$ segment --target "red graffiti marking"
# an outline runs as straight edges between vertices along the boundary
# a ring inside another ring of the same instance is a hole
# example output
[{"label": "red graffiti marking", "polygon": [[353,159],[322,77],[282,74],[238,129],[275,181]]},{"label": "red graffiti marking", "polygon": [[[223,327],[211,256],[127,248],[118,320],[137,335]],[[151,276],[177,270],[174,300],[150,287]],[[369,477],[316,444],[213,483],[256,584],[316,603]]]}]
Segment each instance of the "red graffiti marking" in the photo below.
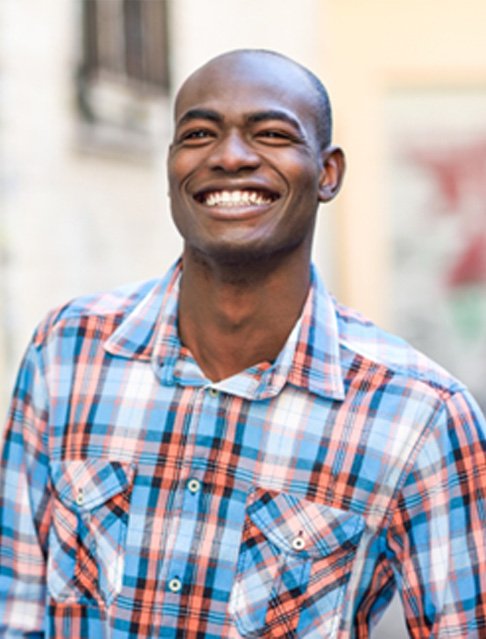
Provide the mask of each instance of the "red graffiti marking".
[{"label": "red graffiti marking", "polygon": [[407,160],[423,170],[431,177],[434,187],[434,197],[432,201],[432,212],[439,214],[452,214],[461,216],[458,243],[461,247],[446,276],[446,281],[449,286],[454,287],[475,283],[486,284],[486,137],[478,141],[460,145],[436,145],[432,148],[413,148],[406,153]]}]

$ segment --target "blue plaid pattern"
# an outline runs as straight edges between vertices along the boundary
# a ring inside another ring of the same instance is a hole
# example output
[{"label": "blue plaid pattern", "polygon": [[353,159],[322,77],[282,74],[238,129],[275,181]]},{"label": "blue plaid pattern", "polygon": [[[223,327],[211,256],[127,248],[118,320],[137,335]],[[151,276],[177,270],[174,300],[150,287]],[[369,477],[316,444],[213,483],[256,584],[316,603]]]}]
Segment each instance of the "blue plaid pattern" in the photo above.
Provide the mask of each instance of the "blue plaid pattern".
[{"label": "blue plaid pattern", "polygon": [[179,263],[162,279],[75,301],[51,313],[35,332],[21,366],[8,418],[0,472],[0,637],[120,639],[157,637],[195,639],[274,637],[317,639],[367,638],[397,588],[400,592],[411,638],[486,637],[485,421],[466,388],[421,354],[334,301],[327,293],[314,270],[304,311],[274,364],[259,365],[215,384],[206,379],[177,334]]}]

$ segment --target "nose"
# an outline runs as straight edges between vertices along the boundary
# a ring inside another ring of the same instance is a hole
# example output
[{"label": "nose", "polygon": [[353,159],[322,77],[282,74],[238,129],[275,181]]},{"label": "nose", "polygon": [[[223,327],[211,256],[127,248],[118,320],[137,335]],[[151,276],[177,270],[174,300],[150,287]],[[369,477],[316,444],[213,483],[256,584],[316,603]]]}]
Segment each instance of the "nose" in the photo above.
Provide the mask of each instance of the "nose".
[{"label": "nose", "polygon": [[212,153],[209,159],[209,166],[214,170],[218,170],[230,173],[236,173],[247,170],[253,170],[260,165],[260,158],[251,145],[238,131],[232,131],[226,134],[213,149]]}]

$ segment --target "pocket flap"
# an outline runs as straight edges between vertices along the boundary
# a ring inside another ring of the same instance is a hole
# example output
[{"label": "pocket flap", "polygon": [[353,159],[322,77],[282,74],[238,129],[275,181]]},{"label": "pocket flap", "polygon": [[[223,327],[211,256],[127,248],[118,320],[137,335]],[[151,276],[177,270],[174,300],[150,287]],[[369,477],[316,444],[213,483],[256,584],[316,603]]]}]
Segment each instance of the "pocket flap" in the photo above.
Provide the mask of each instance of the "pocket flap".
[{"label": "pocket flap", "polygon": [[285,552],[318,558],[325,556],[339,549],[357,545],[365,527],[364,519],[359,515],[283,493],[258,488],[254,491],[248,510],[248,515],[254,523],[269,540]]},{"label": "pocket flap", "polygon": [[63,503],[72,510],[78,511],[91,510],[101,505],[114,496],[126,490],[132,484],[135,466],[126,462],[111,461],[100,459],[91,459],[89,460],[76,460],[60,462],[51,462],[51,479],[56,492]]}]

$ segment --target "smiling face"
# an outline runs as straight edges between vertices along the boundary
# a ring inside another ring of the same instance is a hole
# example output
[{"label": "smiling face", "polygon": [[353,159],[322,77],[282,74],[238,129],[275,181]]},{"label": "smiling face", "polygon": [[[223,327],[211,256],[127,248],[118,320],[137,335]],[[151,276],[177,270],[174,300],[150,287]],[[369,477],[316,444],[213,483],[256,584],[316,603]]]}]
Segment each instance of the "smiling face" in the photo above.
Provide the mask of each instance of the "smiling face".
[{"label": "smiling face", "polygon": [[338,190],[342,171],[342,153],[336,149],[321,149],[318,131],[315,89],[303,71],[290,61],[267,53],[236,52],[215,59],[191,76],[179,93],[175,108],[176,125],[174,139],[170,149],[168,168],[171,202],[174,221],[185,241],[185,249],[218,261],[235,263],[301,250],[308,260],[318,202],[330,200]]}]

